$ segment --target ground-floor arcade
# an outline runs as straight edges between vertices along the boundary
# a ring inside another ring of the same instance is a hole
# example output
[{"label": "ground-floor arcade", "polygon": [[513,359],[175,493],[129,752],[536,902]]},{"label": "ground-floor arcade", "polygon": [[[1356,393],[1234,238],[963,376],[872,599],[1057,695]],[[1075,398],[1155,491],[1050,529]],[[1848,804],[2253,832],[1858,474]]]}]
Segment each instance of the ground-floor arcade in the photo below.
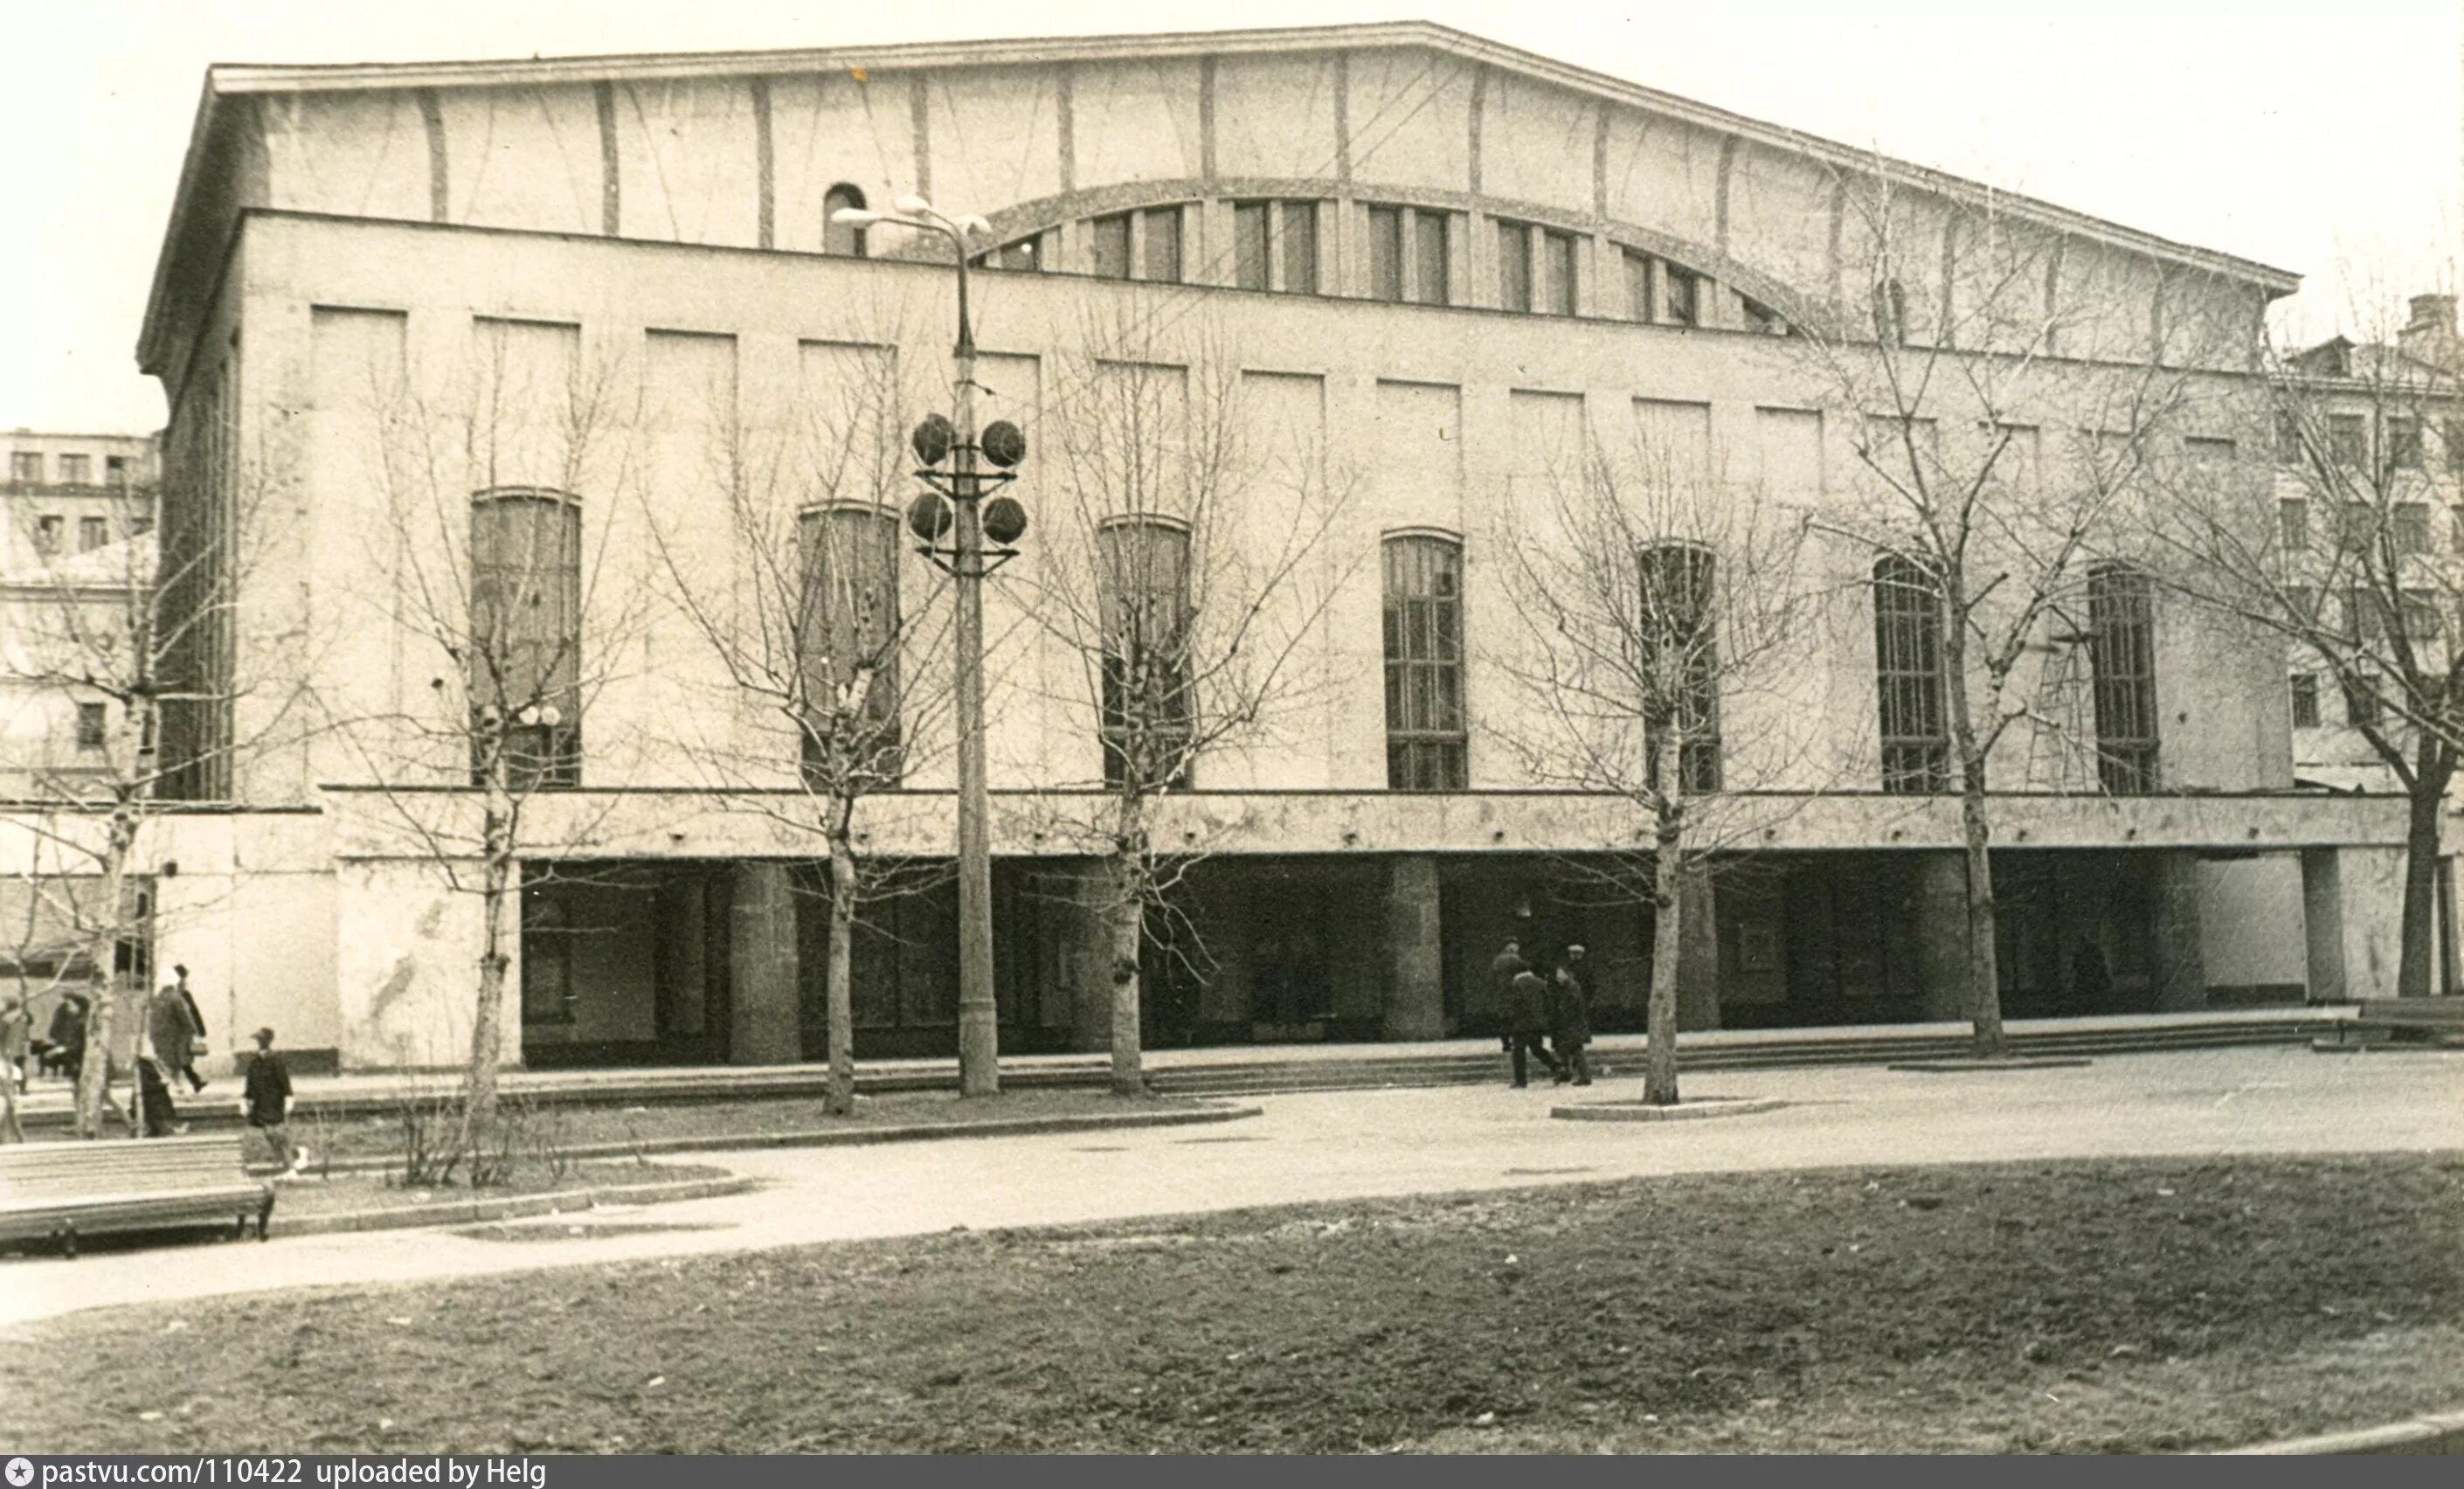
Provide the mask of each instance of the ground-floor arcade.
[{"label": "ground-floor arcade", "polygon": [[[1659,919],[1606,861],[1550,854],[1225,855],[1193,865],[1151,918],[1143,969],[1145,1040],[1153,1046],[1412,1040],[1492,1033],[1500,1015],[1488,963],[1509,935],[1541,961],[1579,942],[1596,970],[1595,1027],[1611,1032],[1642,1027]],[[521,1059],[534,1066],[781,1062],[821,1060],[826,1047],[827,907],[823,867],[794,861],[644,861],[535,863],[526,875],[518,963]],[[2011,1018],[2169,1011],[2305,1000],[2331,981],[2334,958],[2316,956],[2304,921],[2343,915],[2336,852],[2211,856],[2179,849],[2013,848],[1994,853],[2003,1008]],[[1680,958],[1681,1025],[1695,1029],[1898,1022],[1964,1018],[1968,938],[1964,860],[1955,850],[1793,851],[1737,858],[1689,887]],[[1110,1030],[1097,865],[1067,859],[1002,859],[995,865],[996,995],[1006,1051],[1101,1050]],[[855,1046],[860,1059],[943,1055],[956,1051],[956,891],[948,874],[911,865],[903,888],[866,903],[849,951]]]}]

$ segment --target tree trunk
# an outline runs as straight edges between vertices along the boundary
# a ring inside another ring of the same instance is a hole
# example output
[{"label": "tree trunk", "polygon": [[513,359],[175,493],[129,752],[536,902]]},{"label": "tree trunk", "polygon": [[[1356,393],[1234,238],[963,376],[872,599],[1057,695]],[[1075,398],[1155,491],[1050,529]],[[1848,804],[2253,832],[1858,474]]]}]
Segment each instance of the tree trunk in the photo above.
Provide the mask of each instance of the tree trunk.
[{"label": "tree trunk", "polygon": [[1659,784],[1655,813],[1654,889],[1655,911],[1651,979],[1646,1001],[1645,1104],[1671,1106],[1680,1102],[1677,1053],[1679,982],[1683,928],[1682,883],[1684,806],[1679,794],[1682,742],[1678,729],[1665,726],[1654,732]]},{"label": "tree trunk", "polygon": [[1141,956],[1143,949],[1145,898],[1143,866],[1132,849],[1123,848],[1111,862],[1104,912],[1110,953],[1108,974],[1111,980],[1111,1092],[1117,1097],[1133,1097],[1145,1094],[1142,1062]]},{"label": "tree trunk", "polygon": [[466,1157],[475,1159],[494,1139],[498,1111],[502,1002],[510,958],[504,948],[508,903],[512,897],[515,867],[511,814],[502,804],[500,761],[493,772],[484,821],[481,901],[483,944],[463,1116],[462,1148]]},{"label": "tree trunk", "polygon": [[[81,1136],[92,1139],[100,1135],[102,1111],[108,1095],[110,1059],[120,1026],[121,1003],[126,995],[117,970],[117,954],[124,924],[124,887],[135,836],[135,822],[123,813],[115,812],[109,822],[102,865],[101,907],[87,954],[99,982],[87,1015],[86,1044],[76,1086],[77,1127]],[[143,1136],[142,1080],[132,1091],[131,1136]]]},{"label": "tree trunk", "polygon": [[852,1114],[855,1098],[851,987],[851,943],[855,929],[858,890],[856,863],[848,841],[835,832],[829,839],[829,902],[830,923],[825,977],[827,1038],[827,1071],[825,1101],[826,1113],[843,1116]]},{"label": "tree trunk", "polygon": [[1966,864],[1969,1004],[1975,1055],[1980,1059],[2001,1059],[2007,1048],[1999,999],[1996,910],[1990,854],[1991,825],[1988,798],[1988,760],[1976,734],[1968,685],[1964,641],[1968,611],[1963,589],[1947,583],[1944,665],[1953,744],[1961,763],[1961,810]]},{"label": "tree trunk", "polygon": [[2455,767],[2452,752],[2426,739],[2417,749],[2413,785],[2409,795],[2397,996],[2408,997],[2431,996],[2436,986],[2440,817]]},{"label": "tree trunk", "polygon": [[1996,914],[1990,851],[1990,825],[1982,782],[1962,788],[1962,819],[1966,853],[1968,956],[1970,1010],[1975,1055],[1981,1059],[1999,1059],[2008,1048],[1999,1002]]}]

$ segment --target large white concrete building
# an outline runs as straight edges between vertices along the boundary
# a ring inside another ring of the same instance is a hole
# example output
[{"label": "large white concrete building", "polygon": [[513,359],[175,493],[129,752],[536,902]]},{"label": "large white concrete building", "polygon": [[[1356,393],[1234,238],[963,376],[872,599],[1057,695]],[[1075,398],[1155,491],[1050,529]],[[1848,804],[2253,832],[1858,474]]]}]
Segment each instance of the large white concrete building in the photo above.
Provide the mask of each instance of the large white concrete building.
[{"label": "large white concrete building", "polygon": [[[347,1065],[451,1064],[464,1049],[481,942],[477,903],[448,875],[472,811],[463,666],[420,617],[468,584],[432,569],[518,516],[572,556],[571,600],[552,621],[593,663],[555,742],[570,785],[534,799],[510,1021],[526,1062],[795,1061],[821,1049],[822,918],[798,889],[820,847],[745,794],[713,795],[711,742],[763,738],[676,602],[681,575],[737,573],[723,506],[753,447],[883,386],[852,486],[802,449],[784,499],[894,514],[912,492],[893,441],[918,412],[946,405],[952,269],[917,247],[832,226],[830,212],[918,192],[993,228],[975,294],[985,410],[1029,431],[1019,494],[1040,522],[992,588],[995,873],[1004,1048],[1101,1047],[1108,979],[1084,909],[1040,887],[1085,872],[1051,815],[1102,787],[1100,728],[1033,599],[1057,552],[1068,409],[1122,368],[1167,386],[1176,429],[1209,417],[1307,458],[1347,495],[1307,568],[1325,599],[1291,651],[1303,703],[1197,764],[1157,830],[1205,852],[1173,918],[1204,954],[1155,957],[1147,1020],[1156,1041],[1427,1037],[1490,1027],[1485,964],[1503,935],[1588,943],[1602,970],[1601,1024],[1639,1023],[1652,918],[1586,890],[1585,857],[1638,841],[1624,800],[1551,783],[1515,746],[1524,605],[1501,551],[1517,494],[1586,430],[1642,430],[1729,507],[1848,510],[1870,419],[1825,371],[1903,341],[1983,366],[1996,344],[1945,345],[2016,261],[2053,380],[2015,421],[2059,429],[2061,387],[2137,366],[2169,368],[2187,393],[2162,436],[2221,444],[2242,421],[2265,304],[2296,285],[2286,273],[1861,153],[1440,28],[1409,26],[576,60],[211,70],[154,285],[140,359],[169,395],[165,554],[238,552],[182,661],[194,701],[167,711],[162,745],[188,811],[154,821],[159,959],[190,965],[220,1030],[267,1022]],[[2071,953],[2093,939],[2114,971],[2104,1012],[2344,992],[2391,955],[2401,803],[2296,790],[2283,653],[2125,587],[2128,645],[2101,651],[2091,753],[2127,769],[2064,773],[2014,730],[1995,769],[2006,1002],[2014,1016],[2083,1010]],[[1964,932],[1958,807],[1941,769],[1883,765],[1940,750],[1939,700],[1913,722],[1878,697],[1874,553],[1831,536],[1815,566],[1839,592],[1776,695],[1718,698],[1729,789],[1757,818],[1687,939],[1684,1017],[1694,1026],[1957,1016]],[[956,1036],[952,901],[935,887],[875,909],[856,949],[859,1052],[946,1050]],[[946,855],[954,793],[935,658],[921,646],[901,661],[912,755],[899,791],[865,806],[871,852]],[[894,558],[896,594],[918,609],[943,581],[919,558]],[[1445,612],[1438,643],[1392,620],[1417,604]],[[793,743],[762,767],[778,800],[796,784]],[[1378,681],[1401,669],[1435,679],[1417,704]]]}]

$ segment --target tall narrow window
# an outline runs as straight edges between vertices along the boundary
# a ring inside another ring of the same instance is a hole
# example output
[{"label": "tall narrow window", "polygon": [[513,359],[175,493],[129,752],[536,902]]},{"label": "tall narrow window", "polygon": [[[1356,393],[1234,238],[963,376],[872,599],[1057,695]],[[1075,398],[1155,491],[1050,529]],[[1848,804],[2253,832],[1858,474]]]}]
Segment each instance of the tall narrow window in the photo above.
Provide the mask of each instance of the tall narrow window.
[{"label": "tall narrow window", "polygon": [[1384,545],[1384,657],[1389,787],[1403,790],[1462,790],[1467,788],[1467,741],[1463,675],[1462,558],[1459,543],[1436,536],[1407,536],[1389,538]]},{"label": "tall narrow window", "polygon": [[78,703],[76,707],[76,743],[80,750],[99,750],[105,747],[107,723],[106,705],[99,703]]},{"label": "tall narrow window", "polygon": [[1258,202],[1234,204],[1235,285],[1243,290],[1263,291],[1270,288],[1270,203]]},{"label": "tall narrow window", "polygon": [[1884,791],[1925,795],[1949,790],[1949,755],[1946,718],[1940,591],[1925,569],[1903,558],[1890,554],[1878,560],[1873,573],[1880,724]]},{"label": "tall narrow window", "polygon": [[[1370,266],[1370,293],[1372,297],[1392,301],[1403,299],[1403,214],[1400,208],[1389,207],[1371,207],[1367,212]],[[38,471],[34,477],[20,479],[39,479]]]},{"label": "tall narrow window", "polygon": [[2149,793],[2159,789],[2158,724],[2154,671],[2153,623],[2149,582],[2145,576],[2125,566],[2107,564],[2091,572],[2089,589],[2094,699],[2101,779],[2105,791],[2119,795]]},{"label": "tall narrow window", "polygon": [[1092,272],[1100,276],[1125,279],[1131,277],[1131,215],[1123,213],[1092,220],[1090,225],[1092,241]]},{"label": "tall narrow window", "polygon": [[1700,281],[1698,277],[1672,265],[1665,268],[1664,318],[1670,323],[1691,326],[1698,322]]},{"label": "tall narrow window", "polygon": [[1655,299],[1652,283],[1652,259],[1647,255],[1627,248],[1621,252],[1626,277],[1629,313],[1633,320],[1649,323],[1656,318]]},{"label": "tall narrow window", "polygon": [[1282,290],[1295,294],[1316,294],[1318,289],[1317,203],[1307,201],[1282,202],[1277,208],[1277,253],[1282,269]]},{"label": "tall narrow window", "polygon": [[1140,214],[1144,240],[1141,278],[1149,282],[1178,283],[1182,278],[1181,225],[1182,209],[1177,206],[1147,209]]},{"label": "tall narrow window", "polygon": [[1100,535],[1103,641],[1101,726],[1106,785],[1116,788],[1133,782],[1151,790],[1188,786],[1194,709],[1188,651],[1191,624],[1189,532],[1181,525],[1155,517],[1128,517],[1106,524]]},{"label": "tall narrow window", "polygon": [[1575,313],[1574,240],[1571,234],[1545,230],[1541,235],[1540,282],[1537,293],[1537,308],[1549,314],[1571,317]]},{"label": "tall narrow window", "polygon": [[2385,429],[2387,465],[2395,469],[2416,471],[2423,468],[2423,443],[2421,424],[2417,417],[2390,415],[2386,422]]},{"label": "tall narrow window", "polygon": [[485,784],[499,747],[506,783],[516,790],[579,785],[581,761],[581,509],[572,496],[533,488],[505,488],[480,493],[473,502],[471,630],[466,650],[473,721],[473,784]]},{"label": "tall narrow window", "polygon": [[2304,671],[2291,674],[2289,681],[2293,728],[2317,728],[2321,726],[2320,697],[2317,673]]},{"label": "tall narrow window", "polygon": [[1499,302],[1502,309],[1529,313],[1533,308],[1532,230],[1527,224],[1502,220],[1497,223],[1500,275]]},{"label": "tall narrow window", "polygon": [[1446,214],[1421,210],[1413,216],[1415,284],[1414,299],[1423,304],[1443,305],[1451,303],[1450,262]]},{"label": "tall narrow window", "polygon": [[2357,414],[2331,414],[2326,420],[2330,457],[2336,465],[2350,470],[2365,469],[2368,463],[2368,423],[2365,416]]},{"label": "tall narrow window", "polygon": [[1906,299],[1904,288],[1898,278],[1888,278],[1873,285],[1873,318],[1876,335],[1881,341],[1896,345],[1904,339],[1906,327]]},{"label": "tall narrow window", "polygon": [[899,603],[896,565],[898,524],[895,516],[872,507],[848,504],[813,509],[802,514],[799,526],[803,591],[798,627],[804,719],[800,749],[806,779],[819,788],[857,779],[875,785],[894,784],[900,777]]},{"label": "tall narrow window", "polygon": [[2391,536],[2397,555],[2420,555],[2429,553],[2431,545],[2431,508],[2424,502],[2397,502],[2392,505]]},{"label": "tall narrow window", "polygon": [[1661,742],[1672,729],[1678,744],[1680,790],[1690,793],[1718,791],[1721,781],[1715,561],[1709,551],[1689,544],[1666,543],[1644,549],[1638,556],[1640,604],[1639,628],[1645,682],[1643,709],[1649,760],[1645,779],[1654,790],[1661,789]]},{"label": "tall narrow window", "polygon": [[2278,501],[2279,527],[2281,546],[2288,551],[2303,551],[2309,547],[2309,505],[2305,499],[2286,498]]},{"label": "tall narrow window", "polygon": [[825,193],[824,205],[825,223],[824,251],[827,254],[855,257],[867,257],[867,229],[840,223],[837,214],[844,209],[864,209],[867,205],[864,193],[854,186],[840,183]]}]

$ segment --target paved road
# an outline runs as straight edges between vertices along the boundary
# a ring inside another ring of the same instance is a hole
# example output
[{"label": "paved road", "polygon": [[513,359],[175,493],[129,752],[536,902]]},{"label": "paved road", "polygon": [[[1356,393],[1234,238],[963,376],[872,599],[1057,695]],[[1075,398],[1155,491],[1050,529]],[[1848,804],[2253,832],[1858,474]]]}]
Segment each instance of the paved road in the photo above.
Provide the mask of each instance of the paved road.
[{"label": "paved road", "polygon": [[[0,1262],[0,1325],[104,1305],[307,1285],[404,1282],[605,1260],[751,1249],[812,1241],[1178,1214],[1317,1199],[1500,1188],[1673,1172],[2117,1155],[2464,1150],[2464,1054],[2324,1056],[2282,1046],[2102,1058],[2085,1068],[1940,1075],[1858,1067],[1691,1075],[1686,1095],[1778,1096],[1794,1104],[1777,1111],[1706,1121],[1639,1125],[1551,1121],[1548,1109],[1561,1100],[1634,1098],[1639,1080],[1612,1077],[1587,1092],[1456,1088],[1270,1097],[1261,1118],[1219,1126],[709,1155],[710,1160],[766,1180],[760,1192],[597,1218],[660,1229],[516,1242],[430,1230],[309,1237]],[[570,1220],[528,1222],[561,1234]]]}]

